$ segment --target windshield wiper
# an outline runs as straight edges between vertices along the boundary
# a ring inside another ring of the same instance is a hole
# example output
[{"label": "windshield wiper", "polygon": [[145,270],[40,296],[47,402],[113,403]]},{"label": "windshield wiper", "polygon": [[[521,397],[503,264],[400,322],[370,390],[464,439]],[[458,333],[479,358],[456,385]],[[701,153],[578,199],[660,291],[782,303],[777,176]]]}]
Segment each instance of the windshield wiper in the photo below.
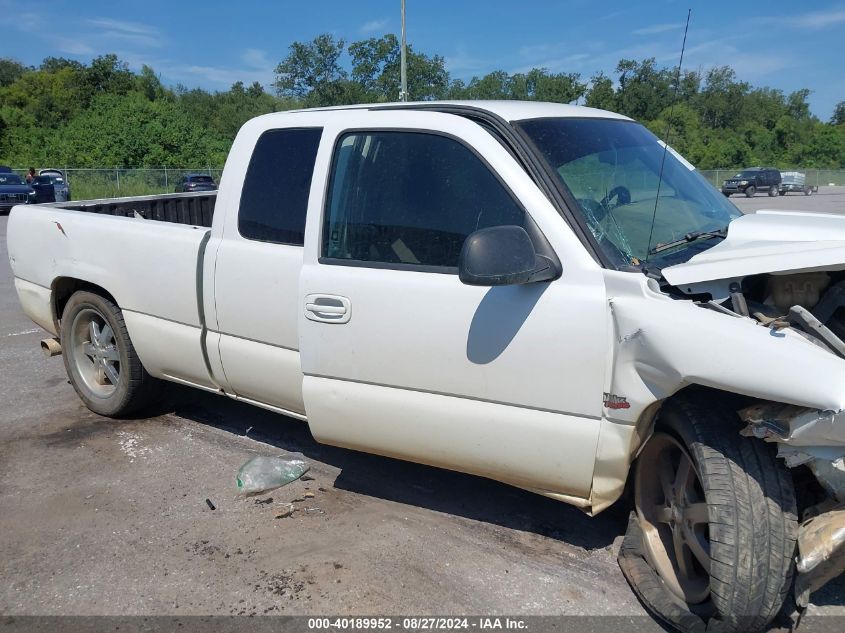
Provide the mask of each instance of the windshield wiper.
[{"label": "windshield wiper", "polygon": [[697,231],[688,233],[679,239],[664,243],[658,244],[649,251],[649,255],[658,253],[671,248],[698,240],[703,239],[709,239],[715,237],[726,237],[727,233],[727,226],[721,229],[709,231]]}]

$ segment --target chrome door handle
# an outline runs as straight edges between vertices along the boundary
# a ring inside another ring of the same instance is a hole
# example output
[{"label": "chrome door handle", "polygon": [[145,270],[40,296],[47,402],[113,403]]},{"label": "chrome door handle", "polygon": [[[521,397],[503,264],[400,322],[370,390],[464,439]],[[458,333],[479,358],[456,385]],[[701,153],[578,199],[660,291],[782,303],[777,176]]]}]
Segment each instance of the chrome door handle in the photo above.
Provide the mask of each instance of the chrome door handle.
[{"label": "chrome door handle", "polygon": [[326,323],[341,324],[346,323],[350,320],[351,314],[351,304],[348,298],[336,295],[316,294],[310,294],[305,297],[305,316],[310,320]]}]

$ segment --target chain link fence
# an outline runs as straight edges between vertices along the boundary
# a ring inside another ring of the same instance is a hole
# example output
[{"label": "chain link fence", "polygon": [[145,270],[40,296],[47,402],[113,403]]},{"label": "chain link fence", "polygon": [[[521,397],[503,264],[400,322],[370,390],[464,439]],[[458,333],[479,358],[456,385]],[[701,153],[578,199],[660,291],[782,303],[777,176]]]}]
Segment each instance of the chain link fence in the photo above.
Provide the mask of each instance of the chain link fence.
[{"label": "chain link fence", "polygon": [[[815,169],[803,169],[799,167],[797,168],[783,168],[779,170],[782,172],[797,171],[806,174],[806,184],[812,186],[841,186],[845,185],[845,170]],[[714,170],[699,170],[702,175],[717,188],[721,188],[723,181],[728,178],[732,177],[739,173],[742,169],[718,169]]]},{"label": "chain link fence", "polygon": [[[163,167],[159,168],[75,168],[57,167],[65,174],[73,199],[78,200],[159,194],[174,192],[181,178],[187,174],[197,174],[210,175],[218,184],[222,171],[222,167],[206,167],[180,168]],[[27,169],[15,169],[23,177]]]},{"label": "chain link fence", "polygon": [[[206,167],[180,168],[163,167],[159,168],[60,168],[66,175],[73,199],[77,200],[159,194],[173,192],[182,177],[189,173],[210,175],[218,184],[222,173],[222,167],[204,166]],[[822,187],[830,185],[837,186],[845,186],[845,169],[840,170],[789,168],[780,171],[799,171],[806,174],[806,184]],[[738,173],[739,169],[717,169],[713,170],[699,170],[702,175],[718,189],[724,180]],[[25,175],[26,169],[15,169],[21,176]]]}]

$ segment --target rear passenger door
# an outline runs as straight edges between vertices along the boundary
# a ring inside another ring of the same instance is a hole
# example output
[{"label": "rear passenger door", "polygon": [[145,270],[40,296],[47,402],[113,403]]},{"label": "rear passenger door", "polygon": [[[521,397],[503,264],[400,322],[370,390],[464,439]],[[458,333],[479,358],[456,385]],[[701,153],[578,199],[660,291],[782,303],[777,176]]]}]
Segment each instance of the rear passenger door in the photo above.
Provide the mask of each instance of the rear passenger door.
[{"label": "rear passenger door", "polygon": [[208,319],[213,336],[209,338],[209,353],[214,354],[213,343],[217,340],[223,387],[231,395],[300,416],[304,414],[297,328],[299,276],[302,263],[306,212],[316,156],[322,133],[322,127],[266,129],[257,139],[243,179],[243,187],[235,209],[226,209],[227,204],[235,207],[235,201],[218,200],[217,213],[227,213],[216,256],[214,278],[215,319]]},{"label": "rear passenger door", "polygon": [[[460,117],[437,113],[379,111],[343,114],[325,133],[317,164],[330,166],[323,183],[315,183],[308,216],[305,256],[299,298],[304,400],[311,432],[320,441],[482,475],[536,490],[584,498],[589,495],[598,436],[608,335],[602,275],[550,204],[505,148],[480,126]],[[563,265],[563,277],[553,282],[487,288],[461,284],[457,274],[458,259],[465,237],[481,228],[504,225],[526,226],[534,221],[550,240]]]}]

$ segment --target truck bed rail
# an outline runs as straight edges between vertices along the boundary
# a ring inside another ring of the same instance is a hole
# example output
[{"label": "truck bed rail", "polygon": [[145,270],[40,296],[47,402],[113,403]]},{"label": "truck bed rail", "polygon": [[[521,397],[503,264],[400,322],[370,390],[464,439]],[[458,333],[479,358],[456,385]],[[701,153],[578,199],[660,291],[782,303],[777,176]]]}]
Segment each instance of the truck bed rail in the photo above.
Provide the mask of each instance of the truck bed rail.
[{"label": "truck bed rail", "polygon": [[140,217],[151,220],[207,227],[211,227],[217,192],[182,193],[118,198],[112,198],[67,202],[52,203],[41,206],[47,206],[79,211],[129,217]]}]

